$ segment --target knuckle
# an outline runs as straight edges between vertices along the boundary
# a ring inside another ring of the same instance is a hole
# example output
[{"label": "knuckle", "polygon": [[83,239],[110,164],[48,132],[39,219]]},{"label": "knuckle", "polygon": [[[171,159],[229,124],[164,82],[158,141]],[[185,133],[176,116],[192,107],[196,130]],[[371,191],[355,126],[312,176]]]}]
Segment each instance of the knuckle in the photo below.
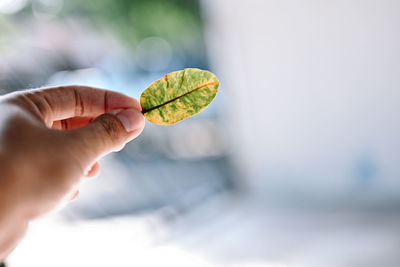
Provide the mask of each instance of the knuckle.
[{"label": "knuckle", "polygon": [[116,119],[114,115],[106,113],[101,116],[97,119],[94,121],[98,120],[101,126],[106,134],[113,142],[117,141],[117,142],[121,140],[122,138],[122,126],[120,122]]}]

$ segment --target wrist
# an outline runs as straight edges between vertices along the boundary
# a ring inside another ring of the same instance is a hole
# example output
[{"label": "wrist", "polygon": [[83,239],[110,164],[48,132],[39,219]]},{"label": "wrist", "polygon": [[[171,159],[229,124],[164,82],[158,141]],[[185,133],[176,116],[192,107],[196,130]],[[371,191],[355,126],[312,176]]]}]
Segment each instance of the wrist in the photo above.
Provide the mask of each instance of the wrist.
[{"label": "wrist", "polygon": [[26,211],[24,211],[24,205],[28,201],[24,199],[25,193],[18,189],[18,185],[20,182],[17,178],[17,167],[13,164],[12,159],[9,159],[0,153],[0,212],[0,221],[3,216],[21,219],[28,220]]},{"label": "wrist", "polygon": [[10,166],[4,158],[0,155],[0,210],[0,263],[8,255],[19,242],[25,234],[29,223],[29,219],[22,207],[23,207],[18,195],[14,190],[15,186],[13,179],[13,175],[9,166]]},{"label": "wrist", "polygon": [[[21,208],[21,206],[14,202],[12,198],[8,197],[8,194],[4,194],[1,192],[0,203],[0,262],[6,258],[22,239],[26,232],[29,224],[29,220]],[[4,190],[4,187],[1,187],[1,191],[5,191]]]}]

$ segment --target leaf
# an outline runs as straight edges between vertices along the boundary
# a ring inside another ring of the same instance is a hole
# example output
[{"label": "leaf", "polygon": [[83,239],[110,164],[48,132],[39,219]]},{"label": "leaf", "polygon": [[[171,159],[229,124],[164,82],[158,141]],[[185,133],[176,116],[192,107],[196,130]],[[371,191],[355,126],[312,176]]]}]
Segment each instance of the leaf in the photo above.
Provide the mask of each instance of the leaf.
[{"label": "leaf", "polygon": [[149,121],[156,124],[173,124],[198,113],[205,109],[212,101],[215,97],[217,93],[219,85],[219,81],[214,74],[208,71],[192,68],[188,68],[183,70],[170,73],[159,80],[151,84],[140,96],[140,101],[142,108],[142,112]]}]

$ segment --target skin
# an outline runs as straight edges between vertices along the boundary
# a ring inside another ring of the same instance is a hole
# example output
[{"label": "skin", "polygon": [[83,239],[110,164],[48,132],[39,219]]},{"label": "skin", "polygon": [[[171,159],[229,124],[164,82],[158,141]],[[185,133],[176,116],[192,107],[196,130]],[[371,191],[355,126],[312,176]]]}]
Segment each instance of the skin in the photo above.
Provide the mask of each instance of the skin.
[{"label": "skin", "polygon": [[84,177],[94,177],[100,172],[100,166],[96,160],[108,153],[122,149],[125,144],[138,136],[142,131],[145,124],[140,105],[137,100],[115,92],[95,88],[80,86],[65,86],[24,91],[0,96],[0,262],[8,255],[19,242],[27,230],[30,221],[49,212],[64,202],[76,198],[79,192],[78,188]]}]

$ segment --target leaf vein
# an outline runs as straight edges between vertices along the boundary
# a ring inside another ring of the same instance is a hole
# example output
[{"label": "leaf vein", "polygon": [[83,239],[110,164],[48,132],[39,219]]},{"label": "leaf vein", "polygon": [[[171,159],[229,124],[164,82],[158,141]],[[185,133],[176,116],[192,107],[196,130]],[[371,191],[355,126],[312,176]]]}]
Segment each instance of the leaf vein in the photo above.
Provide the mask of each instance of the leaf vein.
[{"label": "leaf vein", "polygon": [[191,93],[192,93],[197,90],[201,89],[205,87],[215,85],[219,83],[217,82],[210,82],[212,83],[207,83],[196,88],[192,90],[174,98],[163,103],[158,105],[151,108],[142,110],[142,114],[144,114],[155,109],[157,109],[174,101]]}]

